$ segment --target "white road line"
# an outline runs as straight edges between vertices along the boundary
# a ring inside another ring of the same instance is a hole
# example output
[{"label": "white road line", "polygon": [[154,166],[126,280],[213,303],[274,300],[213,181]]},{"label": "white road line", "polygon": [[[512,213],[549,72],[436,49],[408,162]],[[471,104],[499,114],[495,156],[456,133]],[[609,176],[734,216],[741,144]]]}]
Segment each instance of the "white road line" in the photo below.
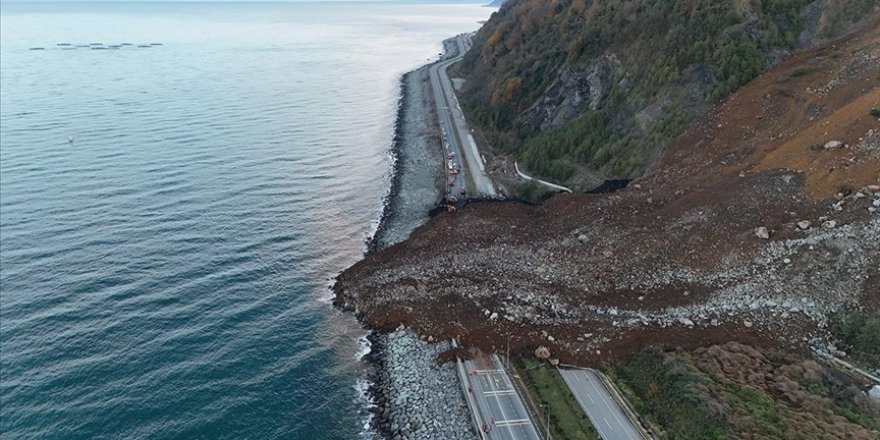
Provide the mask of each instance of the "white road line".
[{"label": "white road line", "polygon": [[[615,419],[619,426],[624,426],[623,422],[620,419],[617,415],[616,411],[610,406],[593,381],[590,382],[597,394],[597,396],[600,396],[602,401],[605,405],[608,410],[612,415]],[[626,433],[627,438],[632,439],[627,429],[622,430]],[[587,373],[583,372],[586,377]]]},{"label": "white road line", "polygon": [[[475,384],[472,382],[472,388],[474,391],[474,399],[476,403],[477,401],[478,408],[482,414],[483,418],[483,422],[488,424],[492,413],[490,406],[486,400],[479,397],[476,393],[476,391],[483,392],[483,386],[479,384]],[[490,431],[487,436],[495,438],[494,432]],[[485,381],[485,376],[479,379]]]},{"label": "white road line", "polygon": [[[524,401],[516,390],[511,377],[506,370],[503,376],[506,384],[513,392],[516,397],[510,400],[510,402],[515,411],[519,413],[521,412],[523,416],[529,419],[530,423],[521,427],[523,435],[524,435],[528,438],[540,439],[541,437],[536,426],[535,426],[534,421],[530,418],[528,409],[526,406]],[[496,364],[500,364],[498,357],[493,355],[495,360]],[[502,370],[504,369],[502,365]]]},{"label": "white road line", "polygon": [[[468,131],[467,122],[459,103],[447,71],[448,67],[462,58],[467,49],[460,39],[457,41],[459,52],[457,56],[434,65],[430,70],[432,74],[432,84],[435,89],[435,98],[439,107],[447,103],[447,111],[437,113],[447,113],[445,118],[450,128],[456,132],[452,136],[461,136],[463,132]],[[496,194],[495,188],[485,174],[485,160],[479,153],[473,140],[462,137],[459,141],[457,146],[463,157],[463,164],[473,166],[474,161],[479,170],[474,172],[471,180],[477,191],[494,198]],[[460,117],[457,117],[448,107],[454,105]]]},{"label": "white road line", "polygon": [[[502,415],[503,420],[507,420],[508,418],[503,406],[500,402],[497,402]],[[510,432],[511,438],[515,439],[518,438],[515,432],[511,427],[507,427],[509,432]],[[490,384],[494,392],[494,382],[493,380]]]},{"label": "white road line", "polygon": [[[589,398],[589,393],[580,393],[576,391],[573,387],[569,386],[573,393],[577,402],[584,410],[593,425],[594,425],[601,435],[602,430],[601,430],[597,420],[586,410],[587,406],[582,398],[582,394],[586,394]],[[575,379],[579,381],[577,373],[572,375]],[[566,376],[563,376],[563,380],[567,382]],[[585,380],[589,382],[589,378],[585,376]],[[607,424],[607,419],[604,418]]]},{"label": "white road line", "polygon": [[[582,400],[580,393],[572,393],[574,394],[576,399],[578,402],[582,407],[582,408],[586,408],[586,406],[584,402]],[[589,416],[589,412],[587,412],[588,417]]]},{"label": "white road line", "polygon": [[466,373],[465,367],[465,363],[458,358],[456,358],[456,364],[459,376],[467,386],[465,391],[467,404],[473,420],[474,426],[480,436],[480,440],[487,440],[488,436],[484,433],[480,432],[479,423],[479,412],[478,403],[476,398],[471,391],[474,387]]},{"label": "white road line", "polygon": [[499,391],[491,391],[483,392],[484,397],[485,396],[496,396],[510,395],[514,393],[513,390],[503,390]]}]

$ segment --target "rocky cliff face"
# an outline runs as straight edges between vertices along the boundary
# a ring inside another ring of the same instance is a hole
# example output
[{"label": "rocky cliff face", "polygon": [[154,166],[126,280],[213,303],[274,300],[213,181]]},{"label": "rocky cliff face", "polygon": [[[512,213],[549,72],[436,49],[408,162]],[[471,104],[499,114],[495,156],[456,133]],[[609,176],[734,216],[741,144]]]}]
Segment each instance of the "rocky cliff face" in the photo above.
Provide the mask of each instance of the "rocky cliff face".
[{"label": "rocky cliff face", "polygon": [[[701,0],[675,0],[657,3],[641,0],[590,1],[586,0],[520,0],[506,3],[480,31],[461,68],[461,74],[468,77],[462,103],[495,151],[516,156],[533,174],[577,186],[580,174],[598,172],[606,178],[630,178],[640,175],[665,149],[671,140],[720,99],[796,51],[809,48],[859,28],[880,10],[880,4],[870,0],[786,0],[757,2]],[[600,131],[596,139],[583,140]]]},{"label": "rocky cliff face", "polygon": [[611,55],[597,60],[584,67],[578,68],[570,66],[563,67],[553,82],[534,105],[523,113],[521,117],[524,123],[532,130],[547,130],[560,127],[572,120],[586,109],[597,110],[610,89],[611,82],[622,75],[622,67],[617,59]]}]

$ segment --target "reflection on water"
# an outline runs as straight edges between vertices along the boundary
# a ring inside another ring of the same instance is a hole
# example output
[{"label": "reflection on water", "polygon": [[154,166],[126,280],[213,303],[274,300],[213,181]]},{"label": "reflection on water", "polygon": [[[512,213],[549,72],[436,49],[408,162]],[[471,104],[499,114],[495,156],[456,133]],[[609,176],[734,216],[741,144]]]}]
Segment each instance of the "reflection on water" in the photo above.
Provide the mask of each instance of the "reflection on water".
[{"label": "reflection on water", "polygon": [[[268,3],[4,3],[0,4],[0,260],[2,354],[0,428],[6,438],[269,438],[320,439],[356,438],[362,430],[362,408],[356,393],[360,326],[326,302],[328,278],[358,260],[378,217],[388,182],[388,155],[400,75],[438,52],[442,38],[474,28],[492,11],[475,5]],[[116,49],[90,50],[89,43],[120,46]]]}]

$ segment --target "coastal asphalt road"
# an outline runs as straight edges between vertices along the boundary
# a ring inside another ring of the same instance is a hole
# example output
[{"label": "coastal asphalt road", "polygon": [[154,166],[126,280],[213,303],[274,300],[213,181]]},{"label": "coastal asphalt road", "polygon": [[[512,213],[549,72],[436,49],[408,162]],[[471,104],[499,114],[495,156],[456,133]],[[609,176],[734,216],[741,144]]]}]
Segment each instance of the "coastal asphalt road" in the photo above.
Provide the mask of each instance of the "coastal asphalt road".
[{"label": "coastal asphalt road", "polygon": [[436,63],[429,68],[429,74],[433,90],[444,145],[448,151],[455,153],[454,162],[461,164],[461,171],[455,178],[454,185],[448,187],[451,193],[458,196],[462,187],[467,187],[466,178],[473,183],[472,192],[469,197],[482,197],[495,198],[497,194],[491,181],[485,173],[484,164],[454,92],[452,83],[447,74],[448,67],[461,59],[469,48],[469,36],[461,35],[455,39],[459,51],[455,56]]},{"label": "coastal asphalt road", "polygon": [[559,372],[575,396],[577,401],[586,413],[603,440],[642,440],[643,438],[636,429],[610,394],[596,373],[592,370],[572,369],[565,369],[559,368]]},{"label": "coastal asphalt road", "polygon": [[[466,182],[468,170],[461,162],[461,153],[456,137],[453,132],[451,118],[440,83],[438,70],[443,66],[444,70],[452,62],[458,58],[458,53],[455,57],[437,62],[429,67],[429,74],[437,110],[438,119],[441,130],[441,135],[445,153],[447,155],[443,167],[447,174],[447,184],[446,189],[448,193],[460,198],[460,192],[462,188],[466,188]],[[460,173],[455,176],[448,175],[449,171],[446,162],[449,157],[449,153],[454,153],[453,161],[461,165]],[[454,180],[452,185],[448,185],[449,178]]]},{"label": "coastal asphalt road", "polygon": [[486,438],[492,440],[542,440],[510,378],[496,355],[491,355],[488,359],[463,361],[467,372],[467,379],[470,393],[476,406],[477,419],[481,427],[484,423]]}]

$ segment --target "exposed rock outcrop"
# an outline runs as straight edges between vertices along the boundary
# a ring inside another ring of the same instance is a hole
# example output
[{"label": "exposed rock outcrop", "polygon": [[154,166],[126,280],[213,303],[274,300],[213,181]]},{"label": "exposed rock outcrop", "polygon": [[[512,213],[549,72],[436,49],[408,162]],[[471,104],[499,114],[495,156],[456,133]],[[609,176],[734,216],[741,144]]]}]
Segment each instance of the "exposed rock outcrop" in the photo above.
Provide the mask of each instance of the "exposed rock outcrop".
[{"label": "exposed rock outcrop", "polygon": [[596,110],[606,95],[614,77],[620,75],[622,68],[619,61],[612,55],[601,58],[582,68],[566,66],[558,73],[554,82],[544,93],[541,99],[521,116],[531,128],[537,130],[545,130],[558,127],[570,121],[579,115],[583,110],[588,109]]}]

